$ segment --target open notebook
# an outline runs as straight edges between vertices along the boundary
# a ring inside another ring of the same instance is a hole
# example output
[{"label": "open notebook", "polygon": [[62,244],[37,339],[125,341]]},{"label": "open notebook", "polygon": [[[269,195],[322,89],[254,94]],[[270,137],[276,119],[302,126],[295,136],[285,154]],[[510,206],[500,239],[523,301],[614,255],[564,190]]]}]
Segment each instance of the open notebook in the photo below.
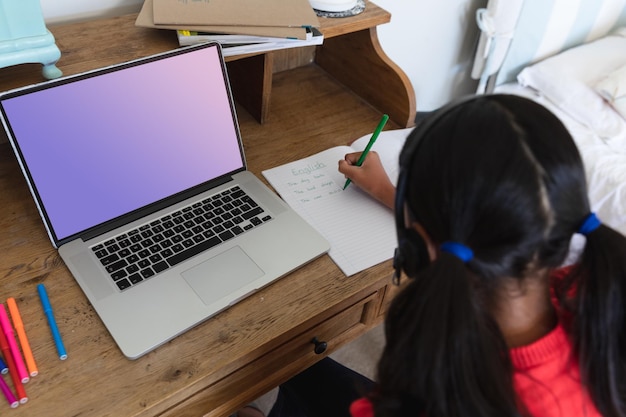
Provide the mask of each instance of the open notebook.
[{"label": "open notebook", "polygon": [[[352,185],[344,190],[345,178],[337,169],[337,164],[347,153],[363,151],[372,135],[366,135],[356,140],[349,146],[334,147],[303,159],[263,171],[265,177],[287,203],[319,231],[331,244],[329,255],[342,271],[349,276],[392,258],[397,244],[394,216],[392,211],[375,200],[356,186]],[[400,152],[412,128],[383,131],[371,150],[378,152],[386,172],[395,185],[397,181],[399,167],[398,160]]]},{"label": "open notebook", "polygon": [[136,358],[329,250],[327,241],[246,169],[244,152],[223,58],[218,43],[207,43],[0,94],[0,115],[52,242],[124,354],[130,358]]}]

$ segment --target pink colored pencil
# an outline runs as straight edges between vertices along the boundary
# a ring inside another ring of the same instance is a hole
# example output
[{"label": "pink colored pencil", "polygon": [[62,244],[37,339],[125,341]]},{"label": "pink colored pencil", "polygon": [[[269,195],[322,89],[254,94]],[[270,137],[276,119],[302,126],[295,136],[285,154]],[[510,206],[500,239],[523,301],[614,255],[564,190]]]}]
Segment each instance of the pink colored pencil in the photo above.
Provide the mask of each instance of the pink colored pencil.
[{"label": "pink colored pencil", "polygon": [[17,373],[16,367],[7,342],[4,332],[0,331],[0,349],[3,353],[5,357],[6,362],[9,369],[9,375],[11,376],[16,393],[20,403],[25,404],[28,400],[28,398],[22,383]]},{"label": "pink colored pencil", "polygon": [[0,304],[0,325],[8,343],[17,371],[22,383],[27,383],[30,379],[23,359],[15,338],[13,329],[8,317],[8,315],[4,304]]},{"label": "pink colored pencil", "polygon": [[8,385],[0,375],[0,389],[7,400],[11,408],[16,408],[19,404],[19,402],[14,395]]}]

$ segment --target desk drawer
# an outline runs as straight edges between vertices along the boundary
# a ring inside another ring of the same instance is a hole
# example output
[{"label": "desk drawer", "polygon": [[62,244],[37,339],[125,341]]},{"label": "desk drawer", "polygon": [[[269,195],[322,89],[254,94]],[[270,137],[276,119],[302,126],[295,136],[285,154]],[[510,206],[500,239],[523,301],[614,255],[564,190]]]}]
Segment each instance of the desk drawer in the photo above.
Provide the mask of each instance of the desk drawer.
[{"label": "desk drawer", "polygon": [[[181,417],[191,416],[224,417],[249,401],[262,395],[294,375],[310,366],[321,358],[373,327],[373,317],[380,302],[379,293],[375,292],[346,308],[333,316],[320,322],[256,359],[223,379],[208,387],[182,403],[161,415]],[[314,351],[314,338],[326,343],[327,349],[317,355]]]},{"label": "desk drawer", "polygon": [[[285,344],[285,347],[298,358],[305,356],[310,356],[313,358],[317,355],[326,355],[334,351],[347,342],[355,338],[353,333],[362,333],[366,331],[371,323],[371,316],[374,310],[378,293],[375,293],[342,311],[330,318],[309,329]],[[326,343],[326,349],[321,349],[317,350],[315,340],[319,343]]]}]

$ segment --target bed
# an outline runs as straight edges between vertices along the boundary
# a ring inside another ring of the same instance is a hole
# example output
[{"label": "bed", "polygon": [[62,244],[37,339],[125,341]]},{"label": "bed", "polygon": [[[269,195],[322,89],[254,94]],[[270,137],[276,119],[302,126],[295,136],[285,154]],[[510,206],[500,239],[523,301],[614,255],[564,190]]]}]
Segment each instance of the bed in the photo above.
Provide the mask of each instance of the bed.
[{"label": "bed", "polygon": [[592,208],[605,223],[626,235],[626,0],[490,0],[486,8],[478,10],[476,17],[481,33],[475,56],[472,77],[479,80],[478,93],[500,92],[521,95],[537,101],[553,111],[564,123],[572,134],[584,160]]}]

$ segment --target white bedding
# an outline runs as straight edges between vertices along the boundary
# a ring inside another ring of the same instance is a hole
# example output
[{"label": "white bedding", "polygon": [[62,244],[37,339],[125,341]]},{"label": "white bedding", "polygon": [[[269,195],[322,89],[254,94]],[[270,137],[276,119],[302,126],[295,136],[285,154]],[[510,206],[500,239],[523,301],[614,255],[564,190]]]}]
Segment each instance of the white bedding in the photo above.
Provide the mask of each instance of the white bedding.
[{"label": "white bedding", "polygon": [[[535,1],[521,0],[522,7],[499,0],[488,0],[488,6],[483,12],[492,21],[492,25],[486,25],[477,17],[478,26],[481,30],[481,40],[489,39],[496,48],[477,47],[474,66],[485,69],[479,75],[490,79],[488,92],[516,94],[530,98],[545,106],[562,120],[574,138],[584,161],[592,210],[596,212],[602,221],[626,235],[626,0],[549,0]],[[517,13],[517,22],[504,33],[496,29],[513,20],[508,13]],[[584,243],[584,237],[576,235],[572,249],[579,249]]]},{"label": "white bedding", "polygon": [[584,162],[588,181],[589,195],[592,207],[602,221],[626,235],[626,127],[617,135],[612,137],[608,140],[597,135],[593,130],[578,122],[549,101],[532,90],[515,83],[498,86],[495,92],[519,95],[533,99],[546,107],[561,119],[572,135],[578,147]]}]

